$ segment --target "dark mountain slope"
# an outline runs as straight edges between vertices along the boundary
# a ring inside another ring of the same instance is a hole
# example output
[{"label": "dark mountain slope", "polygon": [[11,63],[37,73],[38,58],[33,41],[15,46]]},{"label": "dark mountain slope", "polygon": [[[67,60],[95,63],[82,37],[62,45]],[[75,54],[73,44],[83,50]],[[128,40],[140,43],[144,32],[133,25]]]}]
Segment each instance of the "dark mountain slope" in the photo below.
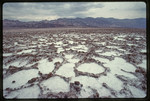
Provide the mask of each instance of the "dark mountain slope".
[{"label": "dark mountain slope", "polygon": [[3,27],[6,28],[45,28],[62,27],[116,27],[133,28],[146,28],[146,20],[145,18],[129,19],[122,19],[106,18],[96,18],[89,17],[85,18],[62,18],[55,20],[47,21],[49,20],[36,21],[24,22],[16,20],[9,20],[7,19],[3,20]]}]

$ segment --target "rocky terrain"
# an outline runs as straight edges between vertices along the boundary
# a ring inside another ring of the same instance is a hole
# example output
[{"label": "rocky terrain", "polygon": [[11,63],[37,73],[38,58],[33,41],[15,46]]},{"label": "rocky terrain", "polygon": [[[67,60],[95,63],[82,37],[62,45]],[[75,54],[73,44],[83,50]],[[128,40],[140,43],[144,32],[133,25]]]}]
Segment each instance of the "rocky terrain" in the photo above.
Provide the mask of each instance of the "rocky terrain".
[{"label": "rocky terrain", "polygon": [[146,34],[145,30],[141,29],[105,28],[55,28],[51,29],[38,29],[4,30],[3,33],[3,94],[4,98],[10,99],[14,98],[18,99],[23,98],[145,98],[147,91],[147,81],[146,54]]}]

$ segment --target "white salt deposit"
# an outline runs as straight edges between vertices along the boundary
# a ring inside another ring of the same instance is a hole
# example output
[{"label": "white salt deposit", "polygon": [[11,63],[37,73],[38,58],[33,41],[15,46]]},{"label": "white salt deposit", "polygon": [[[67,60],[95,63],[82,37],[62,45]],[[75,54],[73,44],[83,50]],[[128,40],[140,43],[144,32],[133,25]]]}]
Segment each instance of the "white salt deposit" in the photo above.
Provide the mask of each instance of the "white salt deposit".
[{"label": "white salt deposit", "polygon": [[99,87],[101,88],[97,90],[100,96],[102,97],[111,96],[111,94],[109,90],[104,87]]},{"label": "white salt deposit", "polygon": [[99,64],[93,63],[86,63],[82,64],[77,68],[78,70],[83,72],[94,73],[95,74],[100,73],[104,71],[104,68],[103,67],[98,65]]},{"label": "white salt deposit", "polygon": [[60,63],[64,60],[61,58],[54,58],[53,61],[53,63],[57,62],[61,62]]},{"label": "white salt deposit", "polygon": [[55,44],[60,46],[61,45],[64,43],[61,41],[56,42]]},{"label": "white salt deposit", "polygon": [[68,62],[72,63],[76,63],[80,60],[79,59],[75,58],[72,57],[75,55],[71,54],[65,54],[65,58],[66,58]]},{"label": "white salt deposit", "polygon": [[132,78],[137,78],[135,76],[129,73],[128,73],[121,71],[121,69],[125,70],[129,72],[135,72],[136,68],[136,67],[131,64],[127,62],[123,59],[119,57],[115,57],[115,59],[111,61],[106,64],[104,64],[104,66],[109,67],[111,71],[109,71],[113,74],[125,75],[126,76]]},{"label": "white salt deposit", "polygon": [[75,43],[73,41],[69,41],[70,45],[71,44]]},{"label": "white salt deposit", "polygon": [[50,91],[58,93],[61,92],[68,92],[70,89],[69,84],[62,79],[63,78],[57,77],[52,77],[46,80],[41,83],[41,86],[47,86],[45,87],[50,89],[48,90],[52,90]]},{"label": "white salt deposit", "polygon": [[[80,98],[86,98],[91,95],[93,94],[93,92],[91,88],[93,88],[99,90],[101,86],[101,85],[97,79],[92,77],[84,76],[80,76],[76,77],[73,77],[70,82],[73,83],[76,81],[79,81],[81,85],[82,83],[83,85],[81,92]],[[89,87],[90,85],[90,89]]]},{"label": "white salt deposit", "polygon": [[5,93],[3,93],[4,98],[9,99],[16,98],[18,96],[19,92],[15,91],[12,92],[8,94],[6,94],[7,96],[5,98]]},{"label": "white salt deposit", "polygon": [[17,52],[17,54],[28,53],[33,53],[31,52],[36,50],[34,49],[30,49],[26,50],[22,50],[21,52]]},{"label": "white salt deposit", "polygon": [[118,49],[120,47],[116,46],[105,46],[108,48],[114,48]]},{"label": "white salt deposit", "polygon": [[99,61],[104,63],[108,63],[110,61],[108,59],[104,58],[97,57],[93,56],[92,58]]},{"label": "white salt deposit", "polygon": [[3,56],[12,56],[14,54],[12,53],[3,53]]},{"label": "white salt deposit", "polygon": [[38,98],[39,93],[40,95],[40,90],[38,86],[36,84],[35,86],[23,89],[19,91],[19,95],[16,97],[21,98]]},{"label": "white salt deposit", "polygon": [[70,59],[75,55],[72,54],[65,54],[65,58]]},{"label": "white salt deposit", "polygon": [[34,85],[34,86],[26,88],[20,89],[22,90],[15,91],[10,93],[6,98],[14,98],[15,97],[23,99],[30,98],[38,98],[39,93],[40,95],[40,90],[38,86],[36,85]]},{"label": "white salt deposit", "polygon": [[132,93],[135,98],[145,98],[146,97],[146,93],[143,91],[139,89],[132,86],[129,86],[129,90],[130,89]]},{"label": "white salt deposit", "polygon": [[110,52],[108,51],[109,52],[99,53],[100,55],[111,56],[120,56],[121,54],[121,53],[113,51]]},{"label": "white salt deposit", "polygon": [[101,76],[98,80],[101,84],[104,83],[105,83],[110,87],[113,89],[118,90],[116,91],[120,91],[122,88],[122,83],[123,85],[122,81],[115,77],[115,75],[111,73],[108,73],[107,76]]},{"label": "white salt deposit", "polygon": [[84,76],[76,76],[78,77],[73,77],[70,82],[74,83],[74,81],[79,81],[82,85],[83,83],[83,87],[88,87],[89,86],[93,88],[99,88],[100,86],[98,79],[92,77]]},{"label": "white salt deposit", "polygon": [[56,74],[61,75],[67,77],[74,77],[75,76],[74,69],[73,67],[76,66],[72,63],[68,63],[63,65],[56,71]]},{"label": "white salt deposit", "polygon": [[141,52],[146,52],[147,50],[146,49],[142,49]]},{"label": "white salt deposit", "polygon": [[94,52],[98,53],[104,51],[102,49],[101,50],[97,50]]},{"label": "white salt deposit", "polygon": [[53,62],[49,62],[48,59],[43,59],[39,61],[39,63],[38,67],[40,72],[44,74],[47,74],[53,71],[54,69],[54,63]]},{"label": "white salt deposit", "polygon": [[[35,77],[36,77],[40,76],[38,74],[38,70],[34,69],[29,69],[31,70],[23,70],[15,73],[10,76],[9,76],[3,80],[3,89],[10,88],[14,88],[19,87],[27,83],[28,81],[29,80]],[[14,81],[15,81],[15,83],[11,83]]]},{"label": "white salt deposit", "polygon": [[57,53],[63,52],[65,50],[61,47],[57,49]]},{"label": "white salt deposit", "polygon": [[91,89],[87,87],[83,87],[80,93],[81,93],[79,97],[80,98],[86,98],[92,95],[93,93],[92,89]]},{"label": "white salt deposit", "polygon": [[143,60],[142,63],[137,65],[138,66],[139,66],[145,69],[146,71],[147,67],[147,64],[146,66],[147,60]]},{"label": "white salt deposit", "polygon": [[74,50],[80,51],[87,52],[88,48],[84,45],[80,45],[76,46],[72,46],[71,49]]},{"label": "white salt deposit", "polygon": [[10,63],[6,65],[3,64],[3,68],[9,68],[9,66],[14,66],[19,67],[26,66],[28,62],[29,61],[25,60],[19,59],[21,60],[17,60]]}]

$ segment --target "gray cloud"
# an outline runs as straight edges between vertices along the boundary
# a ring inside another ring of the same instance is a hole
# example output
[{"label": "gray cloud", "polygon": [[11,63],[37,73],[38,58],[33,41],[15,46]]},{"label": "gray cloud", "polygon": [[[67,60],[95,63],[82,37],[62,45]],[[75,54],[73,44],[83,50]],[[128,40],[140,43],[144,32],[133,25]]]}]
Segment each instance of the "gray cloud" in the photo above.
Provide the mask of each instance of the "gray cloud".
[{"label": "gray cloud", "polygon": [[[48,19],[48,20],[58,18],[65,17],[63,18],[72,17],[100,17],[98,16],[103,17],[103,15],[110,17],[111,11],[121,11],[122,9],[122,13],[125,10],[144,11],[146,7],[138,3],[133,4],[131,7],[123,8],[123,10],[120,6],[120,9],[116,8],[115,6],[109,8],[109,5],[99,2],[59,2],[53,2],[49,3],[5,3],[3,6],[3,18],[6,19],[13,19],[24,20],[24,21]],[[91,11],[92,10],[94,11]],[[109,15],[106,15],[107,14]],[[121,14],[120,15],[121,17]]]},{"label": "gray cloud", "polygon": [[8,18],[8,17],[12,18],[10,17],[14,18],[13,14],[16,15],[16,20],[18,15],[19,17],[24,16],[30,15],[39,16],[53,16],[51,15],[55,16],[66,17],[68,16],[77,17],[75,16],[80,17],[84,17],[88,16],[84,13],[87,12],[88,12],[88,10],[94,7],[101,8],[104,6],[102,4],[96,5],[98,4],[88,3],[82,3],[84,2],[78,3],[74,2],[70,3],[60,2],[62,3],[55,3],[51,2],[53,3],[8,3],[3,5],[4,17]]}]

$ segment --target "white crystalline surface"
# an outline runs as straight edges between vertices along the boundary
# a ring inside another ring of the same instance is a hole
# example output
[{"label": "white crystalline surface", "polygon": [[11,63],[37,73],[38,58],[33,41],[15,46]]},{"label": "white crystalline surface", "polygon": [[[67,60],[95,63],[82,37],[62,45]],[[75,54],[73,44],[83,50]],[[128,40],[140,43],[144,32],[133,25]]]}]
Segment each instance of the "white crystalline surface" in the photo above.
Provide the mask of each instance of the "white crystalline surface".
[{"label": "white crystalline surface", "polygon": [[19,54],[26,53],[30,53],[36,49],[27,49],[29,50],[24,50],[20,52],[16,53]]},{"label": "white crystalline surface", "polygon": [[56,71],[56,74],[61,75],[67,77],[74,77],[75,76],[74,69],[73,67],[76,66],[72,63],[68,63],[63,65],[57,70],[59,71]]},{"label": "white crystalline surface", "polygon": [[[87,98],[87,96],[89,96],[93,94],[93,93],[92,89],[96,89],[101,96],[107,96],[111,95],[110,91],[103,87],[102,84],[102,83],[107,80],[104,79],[108,79],[110,77],[110,78],[107,82],[112,84],[116,84],[116,79],[114,82],[113,79],[115,78],[109,76],[108,78],[100,79],[101,78],[98,79],[90,77],[84,76],[79,76],[77,77],[72,78],[71,82],[78,81],[80,81],[81,85],[82,83],[83,85],[81,92],[81,95],[78,97],[83,98]],[[119,80],[119,84],[115,85],[114,87],[115,89],[115,87],[120,88],[121,88],[121,84]],[[113,81],[113,83],[110,82]],[[120,87],[117,87],[118,85]]]},{"label": "white crystalline surface", "polygon": [[16,66],[17,67],[26,66],[28,62],[27,60],[18,60],[14,61],[6,65],[3,65],[3,68],[9,68],[9,66]]},{"label": "white crystalline surface", "polygon": [[84,45],[77,45],[79,46],[75,46],[71,47],[72,50],[83,51],[83,52],[87,52],[88,48]]},{"label": "white crystalline surface", "polygon": [[85,97],[92,95],[90,94],[94,94],[93,93],[89,87],[87,86],[89,86],[96,89],[100,88],[101,85],[99,83],[97,79],[91,77],[83,76],[80,76],[72,78],[71,82],[78,81],[80,81],[81,84],[83,84],[83,90],[81,92],[81,96],[79,97],[83,98],[87,98]]},{"label": "white crystalline surface", "polygon": [[59,49],[58,47],[57,53],[63,52],[64,50],[61,46]]},{"label": "white crystalline surface", "polygon": [[30,99],[34,98],[38,98],[39,93],[40,95],[40,90],[38,86],[35,85],[35,86],[27,88],[22,89],[17,91],[11,92],[6,98],[10,99],[16,97],[23,99],[27,99],[30,98]]},{"label": "white crystalline surface", "polygon": [[37,98],[40,93],[40,90],[38,86],[35,86],[31,87],[20,90],[18,98]]},{"label": "white crystalline surface", "polygon": [[134,88],[136,87],[130,86],[128,87],[130,88],[133,95],[134,96],[136,96],[136,98],[145,98],[146,96],[144,92],[145,91],[143,91],[139,89]]},{"label": "white crystalline surface", "polygon": [[54,43],[57,45],[62,45],[64,43],[61,41]]},{"label": "white crystalline surface", "polygon": [[99,53],[100,55],[111,56],[119,56],[120,54],[120,53],[112,51],[111,52]]},{"label": "white crystalline surface", "polygon": [[[27,83],[28,81],[29,80],[35,77],[38,77],[38,70],[32,69],[30,70],[23,70],[15,73],[10,76],[5,78],[3,81],[3,89],[10,88],[14,88],[19,87]],[[15,83],[11,83],[14,81],[15,81]]]},{"label": "white crystalline surface", "polygon": [[47,74],[53,71],[54,67],[54,63],[53,62],[49,62],[48,59],[42,59],[44,60],[40,60],[39,63],[38,67],[40,72],[44,74]]},{"label": "white crystalline surface", "polygon": [[141,64],[138,64],[138,66],[143,67],[141,68],[148,69],[145,67],[147,67],[146,63],[147,64],[146,60],[143,60]]},{"label": "white crystalline surface", "polygon": [[94,58],[94,59],[104,63],[108,63],[110,61],[108,59],[104,58],[97,57],[93,56],[92,58]]},{"label": "white crystalline surface", "polygon": [[91,63],[85,63],[81,65],[77,68],[79,71],[91,73],[96,73],[94,74],[100,73],[104,71],[104,68],[103,67],[98,65],[99,64]]},{"label": "white crystalline surface", "polygon": [[54,58],[53,61],[53,63],[57,62],[61,62],[59,63],[63,62],[63,59],[62,58]]},{"label": "white crystalline surface", "polygon": [[14,54],[10,53],[4,53],[3,56],[12,56]]},{"label": "white crystalline surface", "polygon": [[146,49],[142,49],[141,52],[146,52],[147,50]]},{"label": "white crystalline surface", "polygon": [[106,64],[104,64],[104,66],[109,67],[111,71],[110,72],[114,74],[118,74],[128,76],[126,77],[136,78],[134,75],[121,71],[121,69],[125,70],[129,72],[135,72],[136,68],[136,67],[129,63],[128,63],[123,59],[119,57],[116,57],[115,59],[111,61]]},{"label": "white crystalline surface", "polygon": [[68,62],[72,63],[76,63],[80,60],[79,59],[75,58],[72,57],[75,55],[71,54],[66,54],[65,57],[66,58]]},{"label": "white crystalline surface", "polygon": [[50,89],[52,92],[57,92],[55,93],[61,92],[65,92],[69,91],[69,84],[62,79],[63,78],[57,77],[53,77],[51,78],[50,78],[42,82],[41,85],[45,86],[45,87]]},{"label": "white crystalline surface", "polygon": [[[97,80],[101,83],[105,83],[110,87],[111,87],[116,90],[118,91],[122,89],[122,84],[124,83],[120,82],[122,81],[118,79],[115,77],[116,76],[111,73],[110,73],[106,76],[101,77]],[[112,85],[113,85],[113,86],[112,87]]]}]

